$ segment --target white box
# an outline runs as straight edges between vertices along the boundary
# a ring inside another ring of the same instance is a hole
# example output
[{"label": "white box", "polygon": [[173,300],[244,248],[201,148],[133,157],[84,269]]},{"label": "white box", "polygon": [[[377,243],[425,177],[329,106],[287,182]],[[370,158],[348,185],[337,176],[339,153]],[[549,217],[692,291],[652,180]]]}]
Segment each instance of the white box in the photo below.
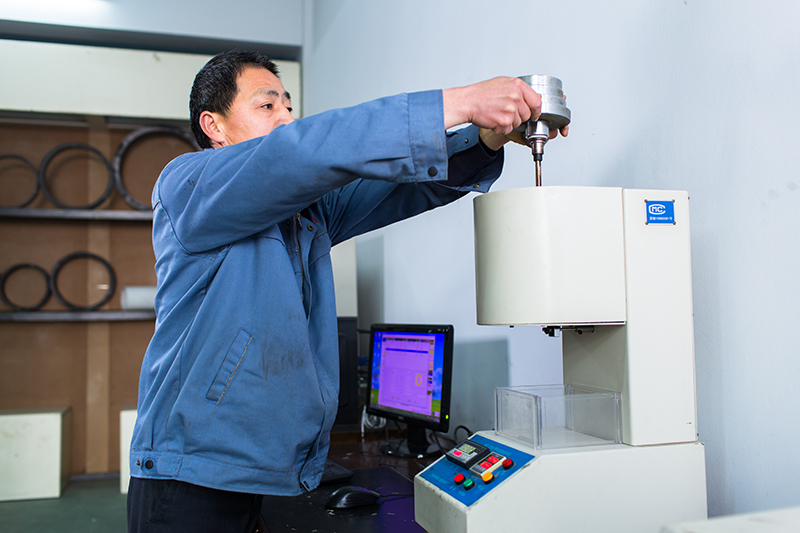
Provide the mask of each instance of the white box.
[{"label": "white box", "polygon": [[120,413],[120,492],[126,494],[128,491],[130,476],[130,466],[129,462],[130,446],[137,415],[137,411],[134,407],[133,409],[123,409]]},{"label": "white box", "polygon": [[0,501],[53,498],[59,498],[67,483],[70,471],[71,443],[71,409],[67,407],[51,409],[0,410]]}]

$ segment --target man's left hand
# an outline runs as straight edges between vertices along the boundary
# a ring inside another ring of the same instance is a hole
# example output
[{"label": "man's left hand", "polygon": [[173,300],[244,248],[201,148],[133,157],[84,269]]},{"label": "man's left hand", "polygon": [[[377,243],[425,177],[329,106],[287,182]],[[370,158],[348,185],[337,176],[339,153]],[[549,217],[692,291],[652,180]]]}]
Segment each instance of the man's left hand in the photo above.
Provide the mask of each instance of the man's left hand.
[{"label": "man's left hand", "polygon": [[[499,134],[485,128],[480,128],[480,138],[487,147],[493,150],[498,150],[504,145],[509,142],[513,142],[528,147],[530,147],[524,136],[523,132],[517,131],[513,131],[509,134]],[[550,130],[549,139],[554,139],[560,132],[563,137],[568,136],[569,124],[558,130]]]}]

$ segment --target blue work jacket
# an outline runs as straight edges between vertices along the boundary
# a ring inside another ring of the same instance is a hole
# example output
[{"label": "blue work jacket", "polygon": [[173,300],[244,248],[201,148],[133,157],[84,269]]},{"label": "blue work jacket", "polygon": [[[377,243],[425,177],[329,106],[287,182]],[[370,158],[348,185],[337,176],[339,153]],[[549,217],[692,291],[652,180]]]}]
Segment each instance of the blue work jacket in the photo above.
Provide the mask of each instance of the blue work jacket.
[{"label": "blue work jacket", "polygon": [[474,126],[446,134],[443,130],[442,92],[431,91],[400,95],[310,117],[276,128],[269,135],[226,147],[185,154],[166,165],[153,190],[153,242],[158,283],[155,332],[144,357],[140,379],[137,418],[130,451],[130,470],[134,477],[178,480],[218,489],[259,494],[295,495],[318,486],[329,446],[329,433],[337,413],[339,356],[333,277],[329,252],[336,243],[455,200],[469,191],[486,191],[502,170],[502,151],[493,154],[480,144]]}]

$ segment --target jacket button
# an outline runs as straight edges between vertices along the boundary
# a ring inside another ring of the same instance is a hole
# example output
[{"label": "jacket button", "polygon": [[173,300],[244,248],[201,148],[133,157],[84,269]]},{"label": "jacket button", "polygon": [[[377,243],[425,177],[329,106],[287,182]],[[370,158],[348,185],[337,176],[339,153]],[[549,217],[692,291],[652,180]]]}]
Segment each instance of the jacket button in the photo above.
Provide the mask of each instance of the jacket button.
[{"label": "jacket button", "polygon": [[428,168],[428,175],[431,177],[433,177],[437,175],[438,174],[438,170],[436,167],[432,166]]},{"label": "jacket button", "polygon": [[474,183],[473,188],[477,188],[476,189],[480,187],[480,184],[475,184]]},{"label": "jacket button", "polygon": [[154,466],[154,464],[152,460],[146,460],[144,464],[145,468],[149,470],[153,468]]},{"label": "jacket button", "polygon": [[313,231],[314,229],[313,225],[309,224],[307,227],[307,228],[309,231]]}]

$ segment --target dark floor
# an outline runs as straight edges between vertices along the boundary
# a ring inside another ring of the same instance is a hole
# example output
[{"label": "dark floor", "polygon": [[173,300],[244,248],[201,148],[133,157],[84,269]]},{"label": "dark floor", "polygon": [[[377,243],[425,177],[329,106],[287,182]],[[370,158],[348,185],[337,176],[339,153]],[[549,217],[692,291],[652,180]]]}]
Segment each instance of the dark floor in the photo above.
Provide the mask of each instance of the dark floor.
[{"label": "dark floor", "polygon": [[[127,529],[126,512],[126,495],[119,492],[119,475],[111,474],[88,474],[73,476],[62,494],[61,498],[7,502],[0,502],[0,533],[125,533]],[[370,441],[363,443],[354,441],[332,443],[330,455],[333,460],[352,470],[381,467],[388,467],[409,480],[433,460],[404,459],[382,455],[379,451],[384,441]],[[379,524],[378,530],[384,531]]]},{"label": "dark floor", "polygon": [[126,495],[120,493],[119,477],[106,476],[100,479],[84,478],[71,480],[60,498],[9,502],[0,502],[0,533],[47,533],[51,532],[66,533],[124,533],[126,529]]}]

